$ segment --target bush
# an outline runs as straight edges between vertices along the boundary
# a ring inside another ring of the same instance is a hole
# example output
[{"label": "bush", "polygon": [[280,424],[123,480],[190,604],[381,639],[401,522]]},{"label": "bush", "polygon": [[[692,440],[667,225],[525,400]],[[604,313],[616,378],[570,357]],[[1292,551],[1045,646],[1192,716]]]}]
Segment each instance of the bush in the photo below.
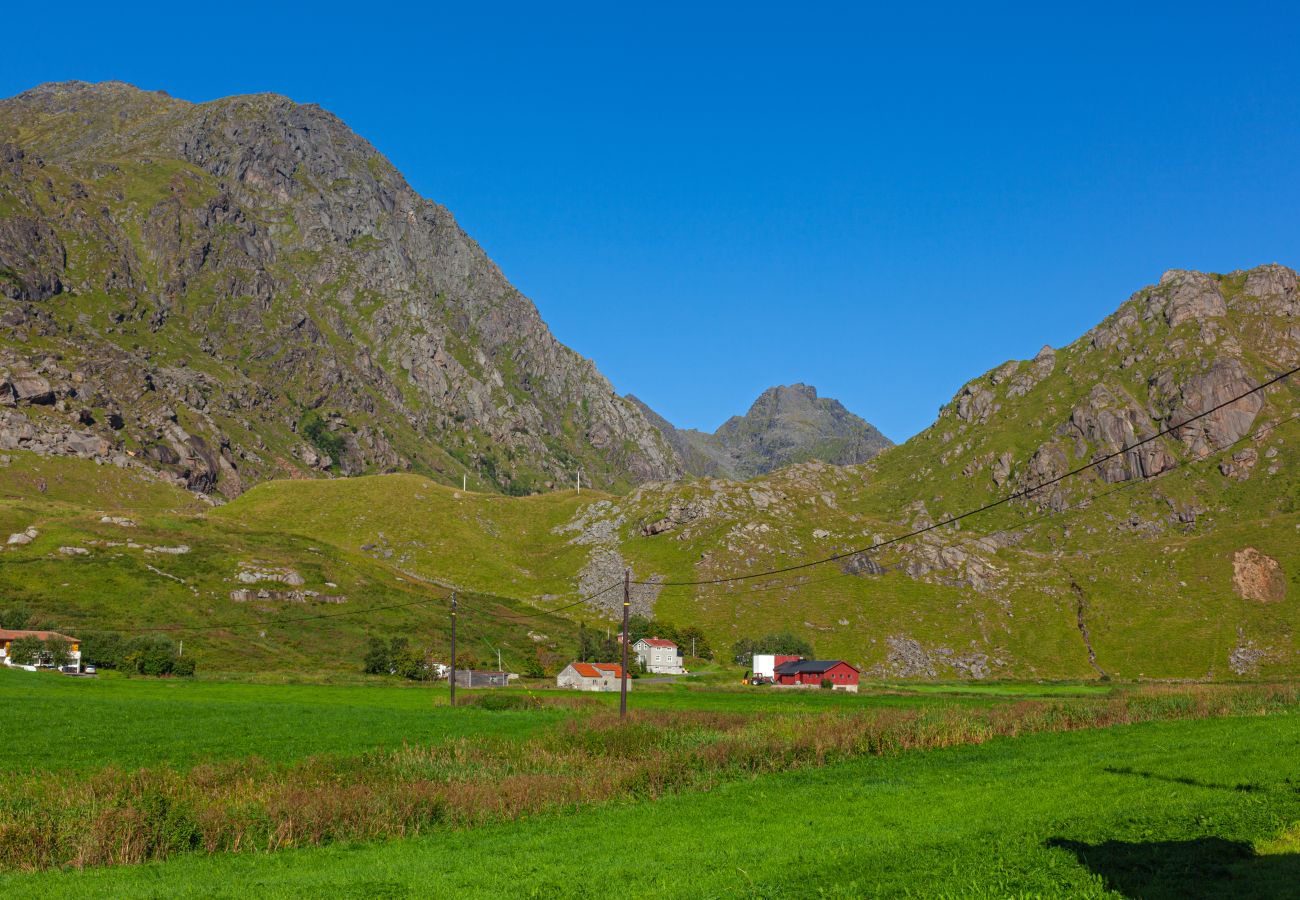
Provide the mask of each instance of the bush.
[{"label": "bush", "polygon": [[831,680],[827,678],[823,678],[820,683],[820,688],[825,689],[833,689],[833,684]]},{"label": "bush", "polygon": [[331,456],[333,462],[337,463],[345,445],[343,439],[329,429],[327,424],[316,410],[308,410],[304,414],[299,424],[300,431],[318,449]]},{"label": "bush", "polygon": [[191,677],[195,674],[196,668],[196,664],[192,657],[179,657],[174,662],[172,666],[172,674],[180,677]]}]

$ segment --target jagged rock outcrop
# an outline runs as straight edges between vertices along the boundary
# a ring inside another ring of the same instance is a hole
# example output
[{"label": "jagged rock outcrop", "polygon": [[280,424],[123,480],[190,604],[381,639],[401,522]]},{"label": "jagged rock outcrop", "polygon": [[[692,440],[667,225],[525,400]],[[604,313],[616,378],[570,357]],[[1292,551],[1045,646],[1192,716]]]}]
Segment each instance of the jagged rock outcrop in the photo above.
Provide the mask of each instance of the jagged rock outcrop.
[{"label": "jagged rock outcrop", "polygon": [[[193,104],[119,83],[39,86],[0,105],[0,305],[7,380],[0,390],[18,405],[58,402],[109,448],[83,447],[85,455],[111,460],[135,445],[148,448],[135,458],[202,491],[232,495],[267,477],[416,468],[521,494],[568,480],[579,465],[592,485],[610,487],[677,476],[680,464],[658,431],[586,360],[556,341],[537,312],[443,207],[416,194],[376,150],[329,112],[270,94]],[[37,391],[19,373],[39,369],[51,388]],[[32,420],[42,434],[54,426]]]},{"label": "jagged rock outcrop", "polygon": [[639,406],[675,450],[686,472],[702,477],[751,478],[791,464],[815,460],[840,465],[863,464],[893,443],[866,421],[848,411],[839,401],[818,396],[817,389],[806,384],[772,387],[759,396],[745,415],[732,417],[711,435],[694,429],[677,429],[631,394],[627,399]]}]

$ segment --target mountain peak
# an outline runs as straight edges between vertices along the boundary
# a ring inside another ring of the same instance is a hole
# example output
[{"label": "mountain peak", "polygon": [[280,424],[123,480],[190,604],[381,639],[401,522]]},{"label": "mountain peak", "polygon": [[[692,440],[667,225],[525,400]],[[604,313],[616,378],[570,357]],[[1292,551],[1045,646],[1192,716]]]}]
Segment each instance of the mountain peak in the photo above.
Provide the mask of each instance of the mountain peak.
[{"label": "mountain peak", "polygon": [[683,467],[690,474],[709,477],[750,478],[795,463],[815,460],[842,465],[862,463],[893,444],[872,425],[847,410],[837,399],[820,397],[816,387],[802,383],[770,387],[761,393],[744,416],[733,416],[712,434],[676,428],[631,394],[628,399],[640,407],[648,420],[660,430],[681,459]]}]

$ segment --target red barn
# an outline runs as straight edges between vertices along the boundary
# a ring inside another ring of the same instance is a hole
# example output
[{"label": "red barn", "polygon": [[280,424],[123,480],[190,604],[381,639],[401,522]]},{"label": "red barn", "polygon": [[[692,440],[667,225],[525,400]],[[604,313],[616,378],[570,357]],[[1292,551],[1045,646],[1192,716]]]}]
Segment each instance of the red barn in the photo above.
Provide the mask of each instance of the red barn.
[{"label": "red barn", "polygon": [[850,692],[858,692],[860,672],[857,668],[841,660],[806,660],[796,657],[779,657],[774,672],[776,684],[788,686],[803,686],[818,687],[825,681],[830,682],[832,689]]}]

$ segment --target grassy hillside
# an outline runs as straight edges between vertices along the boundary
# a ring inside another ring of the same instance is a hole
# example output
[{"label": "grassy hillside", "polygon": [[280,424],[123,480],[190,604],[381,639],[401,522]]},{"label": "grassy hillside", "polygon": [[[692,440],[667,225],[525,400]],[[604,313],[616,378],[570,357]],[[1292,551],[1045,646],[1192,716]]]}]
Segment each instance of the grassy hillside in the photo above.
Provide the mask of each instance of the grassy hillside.
[{"label": "grassy hillside", "polygon": [[[400,560],[373,558],[357,549],[222,516],[183,490],[143,478],[140,473],[73,459],[46,459],[14,452],[0,472],[0,538],[34,527],[36,540],[0,551],[0,609],[26,611],[35,621],[75,635],[86,630],[111,630],[130,635],[154,633],[185,643],[185,653],[197,659],[201,671],[357,672],[369,637],[402,637],[446,662],[449,643],[447,589],[399,570]],[[465,593],[459,648],[486,663],[501,648],[505,664],[521,670],[541,652],[569,656],[574,640],[571,620],[543,616],[515,621],[507,617],[521,611],[518,602],[471,590]],[[128,524],[103,521],[105,517],[127,520]]]}]

